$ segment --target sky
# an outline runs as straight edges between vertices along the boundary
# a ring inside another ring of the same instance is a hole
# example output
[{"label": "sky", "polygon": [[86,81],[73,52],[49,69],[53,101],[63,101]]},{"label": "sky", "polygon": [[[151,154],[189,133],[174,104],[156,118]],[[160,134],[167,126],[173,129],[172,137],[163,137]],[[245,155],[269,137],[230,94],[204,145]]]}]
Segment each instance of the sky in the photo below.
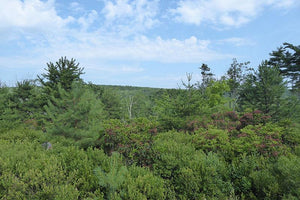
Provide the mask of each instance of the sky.
[{"label": "sky", "polygon": [[199,68],[203,63],[207,64],[218,78],[225,74],[235,57],[239,63],[250,61],[250,66],[255,68],[264,60],[269,58],[270,53],[286,42],[296,45],[300,45],[300,0],[294,0],[55,0],[0,0],[0,81],[8,85],[13,85],[18,81],[29,79],[35,79],[38,75],[46,72],[47,63],[56,61],[64,55],[69,59],[74,58],[84,69],[85,74],[81,76],[85,81],[103,85],[122,85],[165,88],[177,88],[185,78],[187,73],[193,73],[193,81],[200,80],[200,72]]}]

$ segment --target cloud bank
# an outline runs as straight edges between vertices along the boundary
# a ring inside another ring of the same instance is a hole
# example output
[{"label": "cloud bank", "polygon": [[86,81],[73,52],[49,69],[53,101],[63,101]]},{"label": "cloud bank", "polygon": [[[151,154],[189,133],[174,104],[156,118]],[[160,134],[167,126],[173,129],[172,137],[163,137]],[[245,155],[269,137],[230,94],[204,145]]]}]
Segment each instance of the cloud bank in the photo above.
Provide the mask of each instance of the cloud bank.
[{"label": "cloud bank", "polygon": [[200,25],[204,23],[208,23],[221,26],[232,27],[237,27],[247,23],[254,19],[262,12],[268,7],[272,7],[280,9],[286,9],[291,7],[296,4],[296,0],[242,0],[201,0],[181,0],[175,9],[170,9],[171,14],[173,14],[178,22],[181,22],[191,24]]}]

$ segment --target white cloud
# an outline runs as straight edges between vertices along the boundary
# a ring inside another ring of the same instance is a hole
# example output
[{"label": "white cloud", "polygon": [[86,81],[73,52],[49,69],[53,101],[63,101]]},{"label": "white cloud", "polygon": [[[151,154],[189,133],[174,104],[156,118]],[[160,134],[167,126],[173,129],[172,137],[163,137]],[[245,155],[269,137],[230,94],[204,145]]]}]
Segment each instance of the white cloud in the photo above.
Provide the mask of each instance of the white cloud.
[{"label": "white cloud", "polygon": [[275,7],[282,8],[288,8],[292,6],[297,6],[295,5],[299,4],[299,0],[298,2],[295,0],[277,0],[274,5]]},{"label": "white cloud", "polygon": [[[93,10],[89,12],[84,11],[81,17],[76,18],[71,16],[63,18],[57,13],[54,1],[24,0],[2,0],[0,3],[0,36],[2,29],[8,31],[10,36],[12,33],[20,36],[20,38],[13,38],[11,44],[16,46],[23,45],[16,53],[19,61],[28,59],[28,54],[30,54],[30,59],[38,69],[47,62],[56,60],[62,56],[72,57],[84,61],[83,66],[91,62],[93,66],[98,67],[97,63],[103,63],[112,61],[127,62],[141,62],[145,61],[171,63],[197,63],[226,58],[232,58],[232,55],[224,54],[213,51],[209,40],[202,40],[194,36],[191,36],[184,39],[164,39],[160,37],[152,37],[141,35],[141,32],[152,27],[158,21],[156,16],[158,0],[135,0],[129,1],[127,0],[105,1],[105,8],[100,12]],[[144,69],[138,66],[125,66],[119,65],[119,68],[105,69],[115,73],[133,73],[142,72]],[[99,14],[104,14],[108,23],[101,27],[89,29],[99,18]],[[109,28],[114,22],[121,34]],[[13,67],[22,66],[27,63],[19,62]],[[74,7],[80,6],[77,2],[72,2]],[[0,43],[5,41],[4,37],[0,37]],[[3,63],[9,67],[9,65],[0,59],[0,64]],[[123,37],[124,31],[126,36],[130,35],[132,37]],[[98,66],[99,70],[104,70],[103,67]],[[11,55],[9,59],[15,59]],[[17,11],[12,12],[13,8]]]},{"label": "white cloud", "polygon": [[[0,27],[7,30],[11,27],[16,27],[23,31],[18,32],[24,40],[22,43],[29,41],[31,45],[30,54],[37,56],[47,54],[47,57],[57,58],[63,55],[84,59],[89,58],[93,59],[135,61],[153,61],[171,63],[181,62],[190,63],[194,63],[230,57],[232,55],[226,55],[216,52],[211,49],[209,40],[200,40],[194,36],[184,39],[163,39],[160,37],[152,38],[142,35],[137,31],[149,28],[155,23],[158,0],[125,0],[105,1],[105,5],[102,11],[105,15],[109,23],[125,19],[119,26],[123,31],[129,29],[135,33],[132,38],[124,37],[123,33],[116,33],[105,26],[92,31],[88,29],[99,17],[97,11],[93,10],[78,18],[68,17],[64,19],[57,14],[54,1],[25,0],[24,2],[19,0],[5,0],[6,3],[0,3],[0,10],[17,8],[16,13],[8,12],[0,12],[8,21],[6,27],[1,23]],[[69,27],[70,22],[80,25],[81,29]],[[24,27],[33,27],[40,30],[32,33]],[[77,3],[73,1],[72,5],[76,7],[81,6]],[[123,71],[135,71],[130,68],[124,68]],[[40,27],[44,27],[47,31],[42,31]]]},{"label": "white cloud", "polygon": [[228,38],[216,41],[217,43],[222,44],[227,44],[225,43],[233,44],[235,46],[250,46],[255,45],[255,43],[249,39],[236,37],[230,37],[232,38]]},{"label": "white cloud", "polygon": [[157,18],[158,4],[160,0],[131,0],[133,1],[125,0],[105,0],[105,5],[102,11],[105,17],[107,23],[107,27],[109,27],[120,34],[125,35],[132,34],[146,30],[152,27],[160,21]]},{"label": "white cloud", "polygon": [[74,20],[74,18],[70,17],[65,18],[65,19],[57,15],[56,11],[54,7],[54,0],[49,0],[45,2],[37,0],[26,0],[22,1],[18,0],[0,0],[0,30],[12,28],[35,29],[42,31],[54,29],[59,29],[63,27],[70,22]]},{"label": "white cloud", "polygon": [[126,65],[122,64],[120,65],[104,64],[96,63],[98,62],[94,60],[90,60],[86,62],[85,65],[87,65],[89,70],[96,72],[106,72],[114,74],[133,73],[137,73],[145,71],[143,70],[145,69],[135,64],[131,65]]},{"label": "white cloud", "polygon": [[78,2],[71,2],[70,5],[70,9],[75,12],[80,12],[84,10]]},{"label": "white cloud", "polygon": [[134,14],[133,9],[133,5],[129,4],[128,0],[118,0],[114,3],[111,1],[107,1],[105,2],[105,6],[102,11],[105,15],[106,19],[111,20],[115,20],[113,19],[119,18],[131,16]]},{"label": "white cloud", "polygon": [[82,29],[87,30],[94,22],[98,17],[98,15],[97,11],[93,10],[91,12],[87,14],[88,15],[84,17],[80,17],[78,20],[78,22],[82,27]]},{"label": "white cloud", "polygon": [[[163,39],[159,37],[152,39],[145,36],[137,36],[132,40],[107,36],[102,36],[97,33],[92,33],[87,35],[79,33],[75,36],[77,41],[76,43],[65,42],[67,43],[59,42],[54,42],[52,45],[52,57],[56,57],[60,55],[69,55],[78,58],[100,59],[105,60],[143,61],[153,61],[169,63],[183,62],[186,63],[195,63],[231,57],[233,55],[229,55],[218,53],[209,48],[210,41],[206,40],[200,40],[193,36],[184,40],[172,39]],[[37,49],[38,52],[42,52],[45,50]]]},{"label": "white cloud", "polygon": [[218,25],[227,26],[234,26],[236,27],[246,23],[253,19],[267,7],[274,7],[282,9],[285,9],[295,5],[297,0],[242,0],[244,1],[238,0],[181,0],[175,9],[171,9],[170,11],[173,15],[177,21],[183,22],[185,23],[199,25],[203,23],[210,23]]},{"label": "white cloud", "polygon": [[144,69],[140,67],[125,66],[122,66],[121,69],[122,72],[126,72],[133,73],[140,72],[144,71]]}]

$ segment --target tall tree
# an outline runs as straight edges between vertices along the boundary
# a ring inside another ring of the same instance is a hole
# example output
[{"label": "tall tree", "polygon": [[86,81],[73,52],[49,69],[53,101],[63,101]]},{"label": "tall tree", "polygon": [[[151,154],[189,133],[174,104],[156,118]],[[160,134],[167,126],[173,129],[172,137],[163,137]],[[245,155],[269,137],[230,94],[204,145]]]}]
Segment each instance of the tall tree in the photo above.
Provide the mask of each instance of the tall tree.
[{"label": "tall tree", "polygon": [[290,85],[291,90],[300,93],[300,44],[299,46],[295,46],[289,43],[283,43],[284,46],[279,47],[277,50],[270,53],[271,58],[269,59],[269,63],[274,65],[278,65],[280,69],[280,73],[286,78],[287,78]]},{"label": "tall tree", "polygon": [[233,58],[233,61],[231,65],[226,74],[226,78],[228,79],[228,83],[230,90],[228,94],[229,94],[230,99],[229,103],[229,107],[235,110],[237,100],[239,95],[238,92],[245,75],[244,74],[244,70],[246,69],[250,62],[238,63],[236,58]]},{"label": "tall tree", "polygon": [[55,64],[51,62],[47,64],[47,68],[44,69],[48,72],[42,74],[41,76],[38,76],[38,79],[43,86],[49,89],[56,90],[58,89],[58,84],[60,84],[63,89],[67,91],[71,90],[72,83],[75,81],[81,81],[80,75],[84,74],[83,73],[83,69],[85,68],[80,68],[78,63],[76,63],[76,60],[72,58],[71,60],[70,60],[65,57],[61,57]]},{"label": "tall tree", "polygon": [[47,114],[48,120],[46,123],[46,129],[50,136],[59,136],[66,139],[71,142],[85,148],[89,146],[95,145],[100,136],[101,125],[101,121],[107,117],[107,116],[103,108],[104,107],[102,103],[91,90],[88,89],[79,83],[73,83],[72,89],[68,92],[58,85],[59,99],[52,95],[52,99],[48,101],[48,104],[45,108]]},{"label": "tall tree", "polygon": [[109,118],[112,119],[121,119],[122,113],[122,107],[120,94],[114,89],[113,88],[109,88],[102,86],[96,85],[90,82],[90,83],[87,84],[87,87],[93,91],[96,95],[98,100],[99,98],[104,105],[104,109],[107,113]]},{"label": "tall tree", "polygon": [[214,80],[213,76],[215,75],[211,72],[211,70],[208,66],[208,65],[203,63],[199,68],[201,71],[201,84],[199,81],[198,86],[199,88],[202,93],[203,93],[210,83],[210,82]]},{"label": "tall tree", "polygon": [[267,61],[263,61],[258,68],[258,70],[248,74],[245,81],[242,86],[240,94],[240,103],[245,106],[253,109],[258,109],[262,111],[266,114],[268,114],[272,116],[276,115],[280,111],[283,98],[283,94],[285,90],[285,85],[283,79],[277,66],[273,66],[269,65]]},{"label": "tall tree", "polygon": [[18,115],[20,120],[32,119],[37,106],[36,105],[37,102],[35,102],[34,93],[35,85],[33,81],[31,80],[24,80],[22,81],[18,81],[15,88],[14,87],[13,92],[11,96],[11,103],[12,101],[11,108],[15,110],[13,111]]}]

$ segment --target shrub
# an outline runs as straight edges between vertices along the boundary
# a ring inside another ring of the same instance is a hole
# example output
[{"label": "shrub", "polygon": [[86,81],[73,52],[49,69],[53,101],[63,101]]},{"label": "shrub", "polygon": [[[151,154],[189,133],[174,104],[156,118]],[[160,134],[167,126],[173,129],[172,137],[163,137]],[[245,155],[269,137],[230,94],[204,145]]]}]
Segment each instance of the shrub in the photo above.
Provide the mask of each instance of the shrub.
[{"label": "shrub", "polygon": [[151,159],[153,138],[157,132],[157,124],[155,121],[151,121],[145,118],[137,118],[129,122],[123,122],[119,120],[115,119],[109,120],[104,122],[103,124],[105,132],[101,142],[106,152],[110,155],[113,151],[117,151],[123,155],[129,164],[135,163],[140,166],[149,166],[153,163]]}]

